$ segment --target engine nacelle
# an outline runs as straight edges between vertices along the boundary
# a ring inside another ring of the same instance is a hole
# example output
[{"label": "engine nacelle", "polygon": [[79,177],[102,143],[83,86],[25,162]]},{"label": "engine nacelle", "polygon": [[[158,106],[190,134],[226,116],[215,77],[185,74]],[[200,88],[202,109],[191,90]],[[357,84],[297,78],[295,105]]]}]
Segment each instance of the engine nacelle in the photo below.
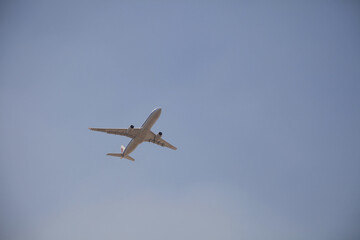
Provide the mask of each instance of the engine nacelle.
[{"label": "engine nacelle", "polygon": [[134,129],[134,125],[129,125],[131,126],[127,129],[127,133],[133,132],[131,131]]},{"label": "engine nacelle", "polygon": [[155,141],[158,141],[162,136],[163,135],[162,132],[159,132],[155,137]]}]

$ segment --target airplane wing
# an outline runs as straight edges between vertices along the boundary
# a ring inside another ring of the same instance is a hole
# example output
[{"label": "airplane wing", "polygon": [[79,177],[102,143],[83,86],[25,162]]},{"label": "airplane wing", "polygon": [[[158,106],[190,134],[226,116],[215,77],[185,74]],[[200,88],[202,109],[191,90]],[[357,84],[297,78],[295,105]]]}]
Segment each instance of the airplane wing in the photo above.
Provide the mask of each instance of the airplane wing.
[{"label": "airplane wing", "polygon": [[136,137],[140,130],[140,128],[134,128],[130,131],[127,130],[129,129],[119,129],[101,128],[88,128],[91,130],[95,131],[104,132],[110,134],[120,135],[125,136],[130,138],[134,138]]},{"label": "airplane wing", "polygon": [[156,139],[156,134],[154,134],[151,130],[150,133],[148,137],[147,138],[146,137],[144,141],[150,142],[154,143],[163,147],[167,147],[171,149],[176,150],[177,148],[172,145],[171,144],[167,142],[163,139],[162,138]]}]

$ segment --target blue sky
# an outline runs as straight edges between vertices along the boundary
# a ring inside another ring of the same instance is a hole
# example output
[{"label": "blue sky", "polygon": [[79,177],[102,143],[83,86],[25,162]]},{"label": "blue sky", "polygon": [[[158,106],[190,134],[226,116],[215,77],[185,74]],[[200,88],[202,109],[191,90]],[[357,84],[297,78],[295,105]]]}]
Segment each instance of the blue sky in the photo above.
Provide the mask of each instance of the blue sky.
[{"label": "blue sky", "polygon": [[[2,239],[218,239],[353,239],[360,238],[360,125],[360,5],[354,1],[341,2],[334,1],[257,3],[230,1],[91,1],[9,1],[1,3],[0,26],[0,235]],[[176,152],[148,143],[141,144],[132,155],[137,161],[133,162],[105,156],[109,152],[119,152],[121,144],[126,145],[130,139],[89,131],[88,127],[127,128],[131,123],[139,127],[155,107],[163,107],[162,115],[153,128],[154,132],[163,131],[163,138],[179,148]]]}]

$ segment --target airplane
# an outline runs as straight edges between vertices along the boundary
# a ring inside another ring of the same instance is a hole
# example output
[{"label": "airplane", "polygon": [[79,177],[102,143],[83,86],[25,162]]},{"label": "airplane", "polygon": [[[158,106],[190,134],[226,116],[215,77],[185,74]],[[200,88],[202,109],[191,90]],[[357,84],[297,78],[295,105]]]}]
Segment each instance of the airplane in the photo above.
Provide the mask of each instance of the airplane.
[{"label": "airplane", "polygon": [[129,154],[135,150],[137,146],[143,142],[151,142],[161,146],[170,148],[174,150],[178,149],[166,141],[162,138],[162,131],[156,134],[151,131],[152,126],[153,126],[160,116],[162,109],[160,108],[155,108],[150,114],[146,120],[140,128],[134,128],[134,125],[130,125],[129,129],[122,129],[100,128],[89,128],[90,130],[95,131],[104,132],[110,134],[120,135],[132,138],[132,139],[129,143],[126,148],[121,144],[121,153],[108,153],[107,155],[123,158],[133,161],[136,161]]}]

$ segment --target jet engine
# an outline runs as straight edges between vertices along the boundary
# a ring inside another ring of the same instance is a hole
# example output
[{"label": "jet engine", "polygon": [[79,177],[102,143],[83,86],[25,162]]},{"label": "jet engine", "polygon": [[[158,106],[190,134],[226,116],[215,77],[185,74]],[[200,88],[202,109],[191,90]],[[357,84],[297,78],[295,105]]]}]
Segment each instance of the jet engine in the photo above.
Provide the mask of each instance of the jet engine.
[{"label": "jet engine", "polygon": [[127,129],[127,133],[133,132],[131,131],[134,129],[134,125],[129,125],[131,126]]},{"label": "jet engine", "polygon": [[163,135],[162,132],[159,132],[155,137],[155,141],[158,141],[161,137]]}]

